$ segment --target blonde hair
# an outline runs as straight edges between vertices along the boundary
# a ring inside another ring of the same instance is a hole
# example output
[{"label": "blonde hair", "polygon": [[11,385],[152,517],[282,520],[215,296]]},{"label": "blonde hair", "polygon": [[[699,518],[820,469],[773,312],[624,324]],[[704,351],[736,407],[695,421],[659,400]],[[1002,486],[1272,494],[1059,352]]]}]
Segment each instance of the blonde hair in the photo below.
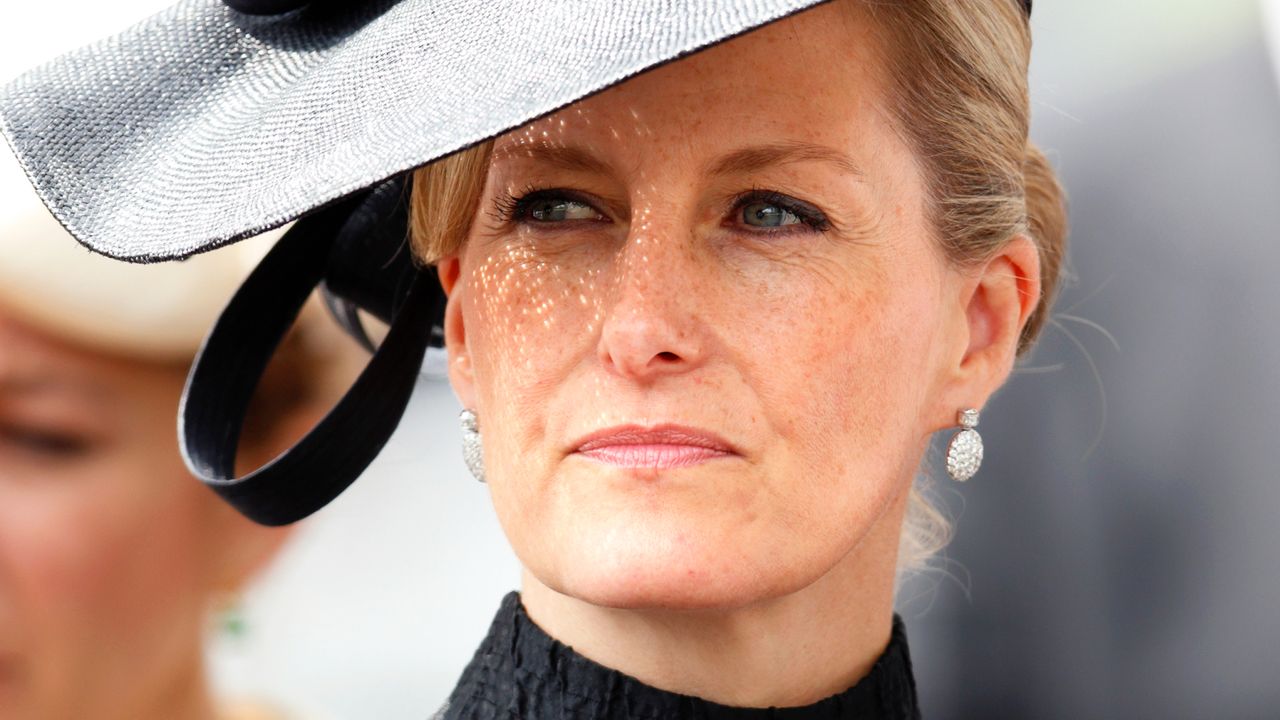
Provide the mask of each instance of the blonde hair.
[{"label": "blonde hair", "polygon": [[[930,219],[938,240],[954,263],[969,265],[985,262],[1013,238],[1022,233],[1034,240],[1039,253],[1042,294],[1019,339],[1019,355],[1030,348],[1046,321],[1057,287],[1067,239],[1067,214],[1064,193],[1045,155],[1028,140],[1030,117],[1027,77],[1031,45],[1030,29],[1020,1],[1004,0],[964,3],[953,0],[869,0],[863,4],[883,39],[895,124],[914,148],[927,180]],[[912,489],[899,550],[899,566],[903,571],[923,567],[951,538],[951,523],[927,497],[927,474]]]},{"label": "blonde hair", "polygon": [[[862,0],[848,5],[872,18],[882,40],[896,126],[913,148],[927,179],[930,218],[938,241],[952,261],[963,266],[985,262],[1019,233],[1030,237],[1039,249],[1042,295],[1020,336],[1018,353],[1026,351],[1044,326],[1055,292],[1066,245],[1067,217],[1063,192],[1044,154],[1028,141],[1030,118],[1027,78],[1031,43],[1029,26],[1019,0],[986,0],[972,3],[953,0]],[[464,241],[479,205],[493,144],[490,140],[417,170],[413,184],[412,243],[420,259],[431,263],[457,251]],[[924,477],[911,492],[900,545],[899,566],[905,570],[921,567],[950,540],[950,521],[928,500]]]}]

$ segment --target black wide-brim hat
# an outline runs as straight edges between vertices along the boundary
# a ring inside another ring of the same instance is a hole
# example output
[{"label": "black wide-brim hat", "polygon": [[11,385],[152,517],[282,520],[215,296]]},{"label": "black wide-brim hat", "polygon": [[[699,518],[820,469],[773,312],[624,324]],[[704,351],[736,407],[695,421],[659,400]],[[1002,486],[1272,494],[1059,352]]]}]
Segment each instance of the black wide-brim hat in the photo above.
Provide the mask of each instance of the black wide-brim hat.
[{"label": "black wide-brim hat", "polygon": [[[651,68],[816,5],[826,0],[368,0],[186,0],[122,33],[38,68],[0,90],[0,128],[51,213],[84,245],[107,256],[137,262],[175,260],[223,246],[301,218],[246,282],[209,335],[189,378],[180,413],[180,442],[191,470],[252,519],[271,524],[291,523],[324,505],[352,482],[380,450],[403,414],[428,345],[439,341],[443,296],[432,272],[412,265],[406,244],[408,171],[527,123]],[[390,322],[390,331],[349,393],[307,437],[266,467],[239,479],[234,476],[235,452],[248,403],[261,372],[308,295],[323,284],[336,315],[352,333],[365,340],[354,309],[362,308]]]}]

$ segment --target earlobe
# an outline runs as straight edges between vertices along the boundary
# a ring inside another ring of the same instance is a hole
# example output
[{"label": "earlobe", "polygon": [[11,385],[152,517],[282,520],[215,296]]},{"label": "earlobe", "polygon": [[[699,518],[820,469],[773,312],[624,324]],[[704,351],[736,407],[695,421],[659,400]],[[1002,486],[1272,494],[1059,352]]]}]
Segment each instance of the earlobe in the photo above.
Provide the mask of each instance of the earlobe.
[{"label": "earlobe", "polygon": [[448,298],[445,311],[444,324],[445,343],[448,354],[448,373],[451,385],[461,404],[466,408],[475,408],[473,372],[468,348],[464,315],[462,311],[464,291],[458,284],[461,276],[461,261],[456,254],[440,260],[437,265],[441,285]]}]

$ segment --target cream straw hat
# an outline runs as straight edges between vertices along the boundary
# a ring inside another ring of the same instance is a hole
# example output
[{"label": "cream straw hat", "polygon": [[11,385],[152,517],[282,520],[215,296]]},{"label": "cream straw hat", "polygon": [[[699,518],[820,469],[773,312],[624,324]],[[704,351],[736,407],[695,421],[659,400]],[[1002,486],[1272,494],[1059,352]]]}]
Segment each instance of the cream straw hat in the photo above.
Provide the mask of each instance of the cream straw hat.
[{"label": "cream straw hat", "polygon": [[92,252],[76,242],[45,208],[7,148],[0,147],[0,308],[0,312],[57,337],[109,353],[160,360],[190,361],[230,296],[280,233],[276,231],[225,249],[178,262],[149,267],[118,262]]}]

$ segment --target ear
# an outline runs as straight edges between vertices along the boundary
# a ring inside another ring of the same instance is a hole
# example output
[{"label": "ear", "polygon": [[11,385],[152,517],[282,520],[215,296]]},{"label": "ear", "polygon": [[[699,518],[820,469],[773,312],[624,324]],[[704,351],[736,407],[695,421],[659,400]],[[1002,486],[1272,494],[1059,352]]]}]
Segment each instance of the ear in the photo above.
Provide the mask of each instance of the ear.
[{"label": "ear", "polygon": [[1021,331],[1039,303],[1041,295],[1039,254],[1034,242],[1025,235],[1018,235],[975,272],[969,271],[960,286],[959,318],[962,331],[958,336],[963,339],[948,359],[947,380],[941,393],[936,426],[940,429],[954,425],[957,412],[966,408],[981,409],[1008,378],[1016,358]]},{"label": "ear", "polygon": [[462,406],[471,409],[475,408],[475,389],[473,369],[468,347],[464,316],[462,310],[464,291],[458,284],[461,276],[461,260],[457,254],[442,258],[437,264],[440,282],[447,296],[444,323],[444,336],[448,357],[448,373],[451,385]]}]

